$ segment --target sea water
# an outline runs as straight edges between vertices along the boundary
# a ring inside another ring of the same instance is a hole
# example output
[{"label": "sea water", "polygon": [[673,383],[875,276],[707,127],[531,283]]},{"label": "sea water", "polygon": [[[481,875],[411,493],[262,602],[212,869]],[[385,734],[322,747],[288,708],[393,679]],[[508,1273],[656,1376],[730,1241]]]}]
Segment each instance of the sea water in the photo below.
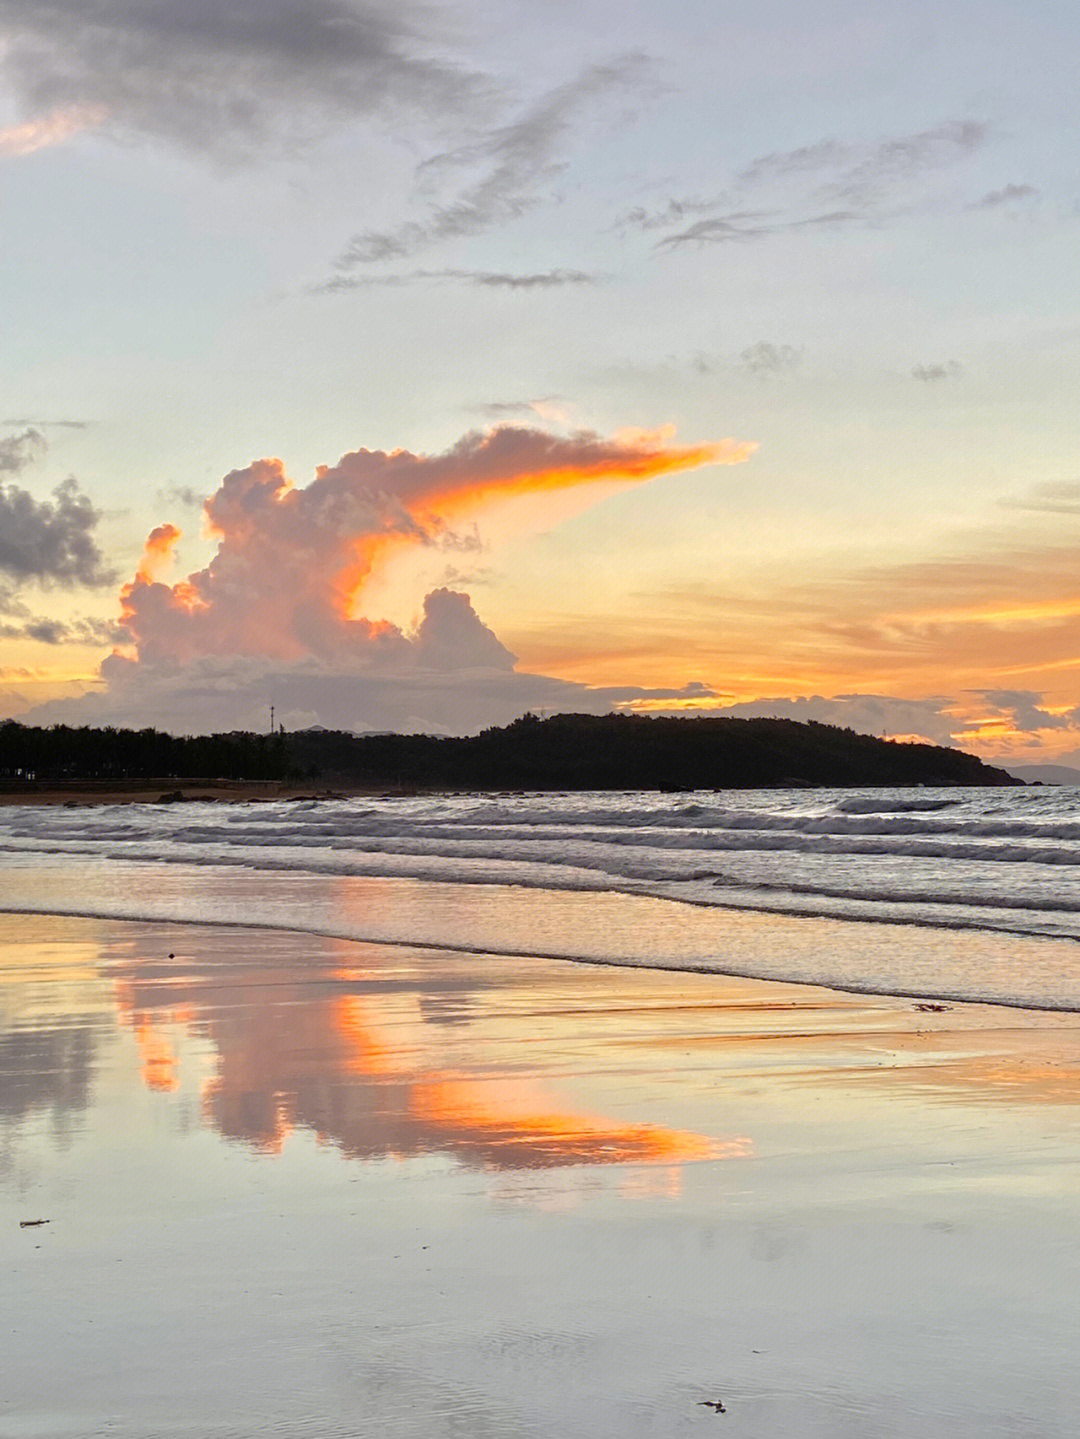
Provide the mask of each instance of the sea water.
[{"label": "sea water", "polygon": [[955,789],[781,790],[739,792],[440,795],[407,798],[0,808],[0,909],[265,926],[377,941],[743,974],[862,990],[1080,1010],[1080,790],[1056,787]]}]

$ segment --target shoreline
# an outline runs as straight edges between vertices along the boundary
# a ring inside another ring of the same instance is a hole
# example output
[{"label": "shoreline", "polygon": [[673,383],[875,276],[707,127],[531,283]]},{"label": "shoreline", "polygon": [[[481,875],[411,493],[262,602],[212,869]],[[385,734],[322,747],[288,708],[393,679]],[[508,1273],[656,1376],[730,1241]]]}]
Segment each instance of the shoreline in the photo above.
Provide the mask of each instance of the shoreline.
[{"label": "shoreline", "polygon": [[[811,784],[802,781],[746,787],[687,787],[571,788],[448,787],[407,784],[363,784],[340,779],[324,785],[311,781],[142,778],[127,780],[71,780],[60,782],[35,781],[22,785],[0,782],[0,807],[87,807],[128,804],[225,803],[338,801],[358,798],[395,800],[443,795],[496,797],[505,795],[547,797],[586,794],[620,795],[641,793],[675,798],[692,794],[746,794],[758,792],[876,791],[997,789],[997,785],[911,784]],[[1018,780],[1013,788],[1054,788]]]},{"label": "shoreline", "polygon": [[89,807],[140,803],[168,804],[200,802],[242,803],[252,802],[338,800],[356,798],[404,798],[442,792],[404,786],[399,788],[338,784],[326,788],[300,783],[272,780],[218,780],[139,779],[135,780],[85,780],[8,788],[0,787],[0,806],[24,807],[49,806]]},{"label": "shoreline", "polygon": [[[1080,1005],[986,997],[974,998],[938,988],[931,992],[861,987],[854,984],[764,975],[735,968],[710,969],[694,963],[665,965],[529,949],[495,949],[485,944],[464,944],[412,936],[378,937],[339,932],[335,929],[280,922],[196,916],[131,914],[85,910],[22,907],[0,901],[0,923],[5,919],[51,919],[108,924],[160,926],[166,924],[242,935],[247,932],[415,951],[427,954],[471,958],[483,957],[509,963],[568,964],[608,971],[680,976],[821,991],[845,999],[910,1005],[915,1011],[936,1012],[967,1008],[1076,1018],[1080,1024]],[[838,919],[833,917],[698,905],[717,916],[749,914],[757,917],[810,923],[877,924],[932,931],[932,927],[890,920]],[[986,934],[1022,942],[1071,943],[1052,936],[1014,935],[1004,931],[946,928],[944,934]],[[661,904],[681,905],[687,901],[649,896]],[[538,890],[533,893],[567,893]],[[591,891],[570,891],[588,895]]]}]

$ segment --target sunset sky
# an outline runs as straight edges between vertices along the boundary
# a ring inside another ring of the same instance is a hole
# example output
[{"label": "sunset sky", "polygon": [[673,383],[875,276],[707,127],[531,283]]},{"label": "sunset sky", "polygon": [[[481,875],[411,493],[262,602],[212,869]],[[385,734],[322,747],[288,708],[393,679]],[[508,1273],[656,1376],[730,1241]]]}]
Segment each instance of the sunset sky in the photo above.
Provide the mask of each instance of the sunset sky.
[{"label": "sunset sky", "polygon": [[284,723],[465,732],[533,709],[780,713],[962,745],[988,758],[1080,764],[1080,141],[1075,69],[1080,23],[1075,4],[668,0],[668,4],[541,0],[99,0],[0,0],[0,718],[148,724],[177,731]]}]

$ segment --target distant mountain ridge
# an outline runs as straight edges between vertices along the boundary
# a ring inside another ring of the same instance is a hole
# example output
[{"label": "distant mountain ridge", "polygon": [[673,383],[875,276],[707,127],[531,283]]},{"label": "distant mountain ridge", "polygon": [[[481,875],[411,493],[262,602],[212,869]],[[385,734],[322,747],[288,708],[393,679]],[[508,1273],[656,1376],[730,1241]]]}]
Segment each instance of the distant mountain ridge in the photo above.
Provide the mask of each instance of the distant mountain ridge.
[{"label": "distant mountain ridge", "polygon": [[1080,787],[1080,769],[1057,764],[1017,765],[1010,764],[1002,766],[1010,774],[1028,784],[1035,783]]}]

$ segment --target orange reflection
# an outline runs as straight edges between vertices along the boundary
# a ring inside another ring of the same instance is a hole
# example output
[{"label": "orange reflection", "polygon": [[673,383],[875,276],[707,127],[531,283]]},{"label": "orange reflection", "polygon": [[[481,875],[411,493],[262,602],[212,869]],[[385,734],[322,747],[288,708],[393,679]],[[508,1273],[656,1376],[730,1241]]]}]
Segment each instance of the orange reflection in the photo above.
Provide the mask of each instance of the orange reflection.
[{"label": "orange reflection", "polygon": [[[743,1157],[752,1150],[746,1138],[718,1143],[702,1135],[658,1125],[623,1123],[565,1109],[540,1091],[535,1081],[488,1068],[476,1074],[430,1060],[442,1052],[440,993],[427,994],[419,983],[397,983],[391,996],[370,992],[376,981],[355,971],[267,965],[222,966],[219,953],[235,941],[222,937],[212,970],[185,959],[183,975],[134,958],[115,977],[116,1005],[135,1033],[143,1057],[142,1080],[149,1090],[170,1091],[179,1086],[175,1052],[161,1031],[162,1019],[181,1024],[215,1048],[216,1072],[201,1088],[203,1118],[224,1136],[278,1154],[293,1128],[302,1128],[354,1158],[407,1157],[447,1152],[462,1163],[486,1169],[513,1170],[577,1165],[655,1164],[671,1168],[695,1160]],[[448,998],[457,1023],[467,1027],[470,994],[450,985]]]},{"label": "orange reflection", "polygon": [[[644,1125],[614,1125],[600,1118],[529,1110],[499,1102],[501,1096],[494,1084],[452,1076],[415,1083],[411,1098],[413,1113],[425,1125],[437,1125],[458,1135],[458,1145],[486,1165],[534,1168],[575,1163],[672,1163],[718,1157],[720,1147],[702,1135]],[[749,1153],[749,1141],[740,1141],[739,1155]]]}]

